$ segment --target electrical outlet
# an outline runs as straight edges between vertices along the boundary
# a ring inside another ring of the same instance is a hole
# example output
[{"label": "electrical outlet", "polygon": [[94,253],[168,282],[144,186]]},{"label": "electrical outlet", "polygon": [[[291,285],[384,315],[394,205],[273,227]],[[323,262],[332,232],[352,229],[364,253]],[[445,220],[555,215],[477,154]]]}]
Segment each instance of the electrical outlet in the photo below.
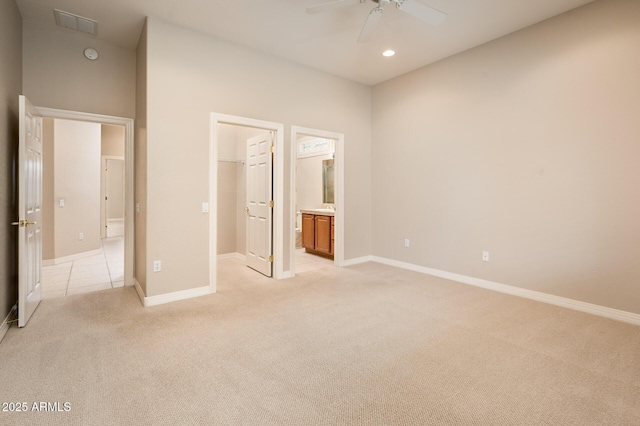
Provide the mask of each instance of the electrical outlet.
[{"label": "electrical outlet", "polygon": [[405,239],[404,242],[404,246],[405,248],[409,248],[410,246],[410,241],[409,239]]},{"label": "electrical outlet", "polygon": [[84,236],[83,232],[81,232],[78,234],[78,238],[81,242],[84,238]]},{"label": "electrical outlet", "polygon": [[489,260],[489,252],[487,251],[483,251],[482,254],[482,260],[486,262],[490,261]]},{"label": "electrical outlet", "polygon": [[162,267],[161,265],[161,261],[159,260],[157,260],[153,262],[153,272],[161,272]]}]

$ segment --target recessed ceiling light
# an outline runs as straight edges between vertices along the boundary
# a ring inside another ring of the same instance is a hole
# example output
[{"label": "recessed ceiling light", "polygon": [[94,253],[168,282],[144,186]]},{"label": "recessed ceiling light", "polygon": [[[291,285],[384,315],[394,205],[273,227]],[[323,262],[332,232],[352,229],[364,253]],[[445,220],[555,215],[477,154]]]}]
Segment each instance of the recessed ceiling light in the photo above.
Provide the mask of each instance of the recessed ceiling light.
[{"label": "recessed ceiling light", "polygon": [[387,50],[383,52],[383,56],[388,57],[394,56],[396,52],[393,50]]}]

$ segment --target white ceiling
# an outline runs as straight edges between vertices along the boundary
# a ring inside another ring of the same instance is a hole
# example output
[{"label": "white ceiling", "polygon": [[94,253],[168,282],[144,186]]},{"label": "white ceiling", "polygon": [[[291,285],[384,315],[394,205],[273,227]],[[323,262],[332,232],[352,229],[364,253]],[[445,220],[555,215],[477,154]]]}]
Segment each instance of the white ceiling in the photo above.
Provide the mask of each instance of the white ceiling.
[{"label": "white ceiling", "polygon": [[[387,7],[372,39],[367,43],[358,43],[357,38],[370,11],[377,5],[372,1],[315,15],[306,14],[306,7],[330,1],[328,0],[16,0],[24,20],[50,26],[56,26],[52,9],[56,8],[98,21],[98,38],[124,47],[135,48],[146,16],[154,16],[187,28],[250,47],[263,52],[369,85],[373,85],[510,33],[593,1],[589,0],[416,0],[449,14],[447,18],[439,27],[433,27],[391,6]],[[398,53],[392,58],[385,58],[380,54],[389,47]]]}]

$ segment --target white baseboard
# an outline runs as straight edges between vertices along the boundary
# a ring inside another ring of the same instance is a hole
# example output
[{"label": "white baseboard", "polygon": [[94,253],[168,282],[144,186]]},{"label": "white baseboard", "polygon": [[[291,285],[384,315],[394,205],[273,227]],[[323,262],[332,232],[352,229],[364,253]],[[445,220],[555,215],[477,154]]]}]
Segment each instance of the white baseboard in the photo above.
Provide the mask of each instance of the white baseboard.
[{"label": "white baseboard", "polygon": [[43,266],[51,266],[69,262],[80,259],[97,255],[102,254],[102,249],[98,249],[89,251],[67,256],[54,259],[43,260]]},{"label": "white baseboard", "polygon": [[462,283],[495,291],[542,302],[575,310],[616,320],[636,325],[640,325],[640,315],[633,313],[553,295],[536,291],[498,283],[473,277],[466,276],[421,266],[376,256],[372,256],[372,261],[400,268],[443,278]]},{"label": "white baseboard", "polygon": [[241,254],[242,253],[235,252],[233,253],[228,253],[216,255],[219,260],[230,259],[236,259],[244,261],[246,260],[246,256]]},{"label": "white baseboard", "polygon": [[146,297],[141,287],[137,280],[135,282],[135,288],[144,307],[149,307],[187,299],[206,295],[214,293],[210,286],[206,286],[187,290],[180,291],[154,296]]},{"label": "white baseboard", "polygon": [[8,315],[5,319],[0,325],[0,343],[4,337],[9,329],[12,321],[16,318],[17,318],[17,307],[15,304],[11,309]]},{"label": "white baseboard", "polygon": [[[357,258],[349,259],[345,259],[342,266],[346,267],[364,263],[374,261],[374,257],[370,255],[369,256],[365,256]],[[383,262],[378,262],[381,263]]]}]

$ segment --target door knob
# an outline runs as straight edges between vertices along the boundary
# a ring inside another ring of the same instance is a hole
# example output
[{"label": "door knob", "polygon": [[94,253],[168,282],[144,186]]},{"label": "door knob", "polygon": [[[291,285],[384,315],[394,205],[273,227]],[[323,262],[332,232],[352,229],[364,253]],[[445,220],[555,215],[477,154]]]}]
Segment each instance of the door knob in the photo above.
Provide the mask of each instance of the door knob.
[{"label": "door knob", "polygon": [[244,211],[245,209],[245,212],[249,213],[250,209],[249,211],[249,207],[245,207]]}]

